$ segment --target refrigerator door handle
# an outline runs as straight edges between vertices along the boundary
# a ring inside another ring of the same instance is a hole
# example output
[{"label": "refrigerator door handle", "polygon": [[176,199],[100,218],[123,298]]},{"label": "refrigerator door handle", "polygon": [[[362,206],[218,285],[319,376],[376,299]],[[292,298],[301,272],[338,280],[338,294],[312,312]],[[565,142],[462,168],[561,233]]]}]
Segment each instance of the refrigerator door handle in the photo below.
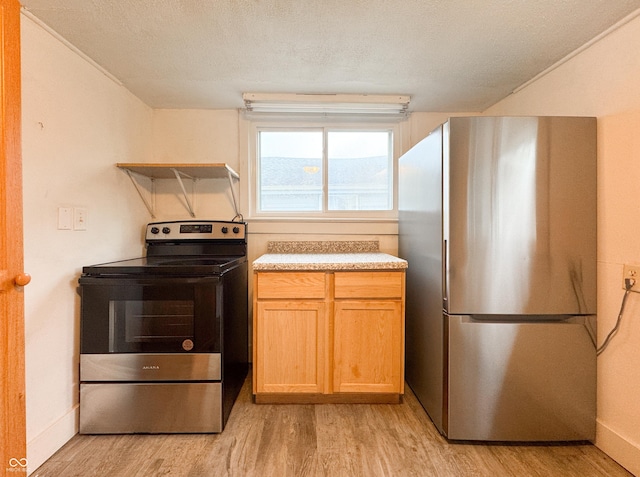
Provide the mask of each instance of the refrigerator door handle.
[{"label": "refrigerator door handle", "polygon": [[442,293],[443,300],[442,304],[444,312],[448,312],[448,244],[446,239],[444,239],[442,247],[442,259],[443,263],[442,272]]}]

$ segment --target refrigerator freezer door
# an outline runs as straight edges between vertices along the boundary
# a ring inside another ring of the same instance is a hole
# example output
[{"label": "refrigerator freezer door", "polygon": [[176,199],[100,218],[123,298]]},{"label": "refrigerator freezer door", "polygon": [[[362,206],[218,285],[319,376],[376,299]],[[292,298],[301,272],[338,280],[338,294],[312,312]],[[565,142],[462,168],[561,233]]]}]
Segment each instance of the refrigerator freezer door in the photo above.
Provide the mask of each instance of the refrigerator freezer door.
[{"label": "refrigerator freezer door", "polygon": [[524,314],[583,315],[596,313],[596,118],[536,117],[478,117],[474,118],[451,118],[445,144],[450,150],[444,157],[444,240],[446,244],[446,283],[447,301],[445,311],[450,314]]},{"label": "refrigerator freezer door", "polygon": [[469,316],[444,316],[449,329],[448,350],[449,354],[448,369],[449,386],[446,436],[454,440],[512,441],[562,441],[593,440],[595,436],[596,355],[589,326],[594,317],[573,317],[567,320],[552,322],[491,322],[475,320]]}]

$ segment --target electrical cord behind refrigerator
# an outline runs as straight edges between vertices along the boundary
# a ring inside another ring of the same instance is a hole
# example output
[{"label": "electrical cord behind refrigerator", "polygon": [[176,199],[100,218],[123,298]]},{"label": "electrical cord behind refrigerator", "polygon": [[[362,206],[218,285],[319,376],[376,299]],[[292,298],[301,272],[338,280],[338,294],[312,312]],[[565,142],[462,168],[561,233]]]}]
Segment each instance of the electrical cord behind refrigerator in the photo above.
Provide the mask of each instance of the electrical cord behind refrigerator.
[{"label": "electrical cord behind refrigerator", "polygon": [[596,349],[596,355],[598,356],[605,350],[609,343],[612,338],[618,330],[620,325],[626,301],[630,293],[632,288],[635,283],[634,279],[627,278],[625,281],[625,291],[618,316],[614,328],[609,332],[602,345]]}]

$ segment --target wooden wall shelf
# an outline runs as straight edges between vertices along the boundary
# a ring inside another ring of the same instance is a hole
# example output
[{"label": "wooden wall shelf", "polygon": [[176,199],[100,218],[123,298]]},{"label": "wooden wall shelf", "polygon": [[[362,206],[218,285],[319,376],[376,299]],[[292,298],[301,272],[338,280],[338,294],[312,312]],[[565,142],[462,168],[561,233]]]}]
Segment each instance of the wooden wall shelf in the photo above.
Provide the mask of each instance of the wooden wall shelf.
[{"label": "wooden wall shelf", "polygon": [[[177,180],[182,190],[187,207],[191,217],[195,217],[195,212],[192,205],[183,182],[184,178],[195,181],[199,179],[226,179],[229,181],[236,217],[240,216],[236,197],[233,186],[233,181],[239,181],[239,174],[225,163],[182,163],[178,164],[172,163],[117,163],[116,166],[127,173],[137,191],[152,217],[155,218],[155,211],[153,206],[144,196],[139,184],[134,176],[136,174],[150,179],[152,183],[152,188],[155,180],[164,179],[173,179]],[[156,190],[152,190],[152,195],[155,191]]]}]

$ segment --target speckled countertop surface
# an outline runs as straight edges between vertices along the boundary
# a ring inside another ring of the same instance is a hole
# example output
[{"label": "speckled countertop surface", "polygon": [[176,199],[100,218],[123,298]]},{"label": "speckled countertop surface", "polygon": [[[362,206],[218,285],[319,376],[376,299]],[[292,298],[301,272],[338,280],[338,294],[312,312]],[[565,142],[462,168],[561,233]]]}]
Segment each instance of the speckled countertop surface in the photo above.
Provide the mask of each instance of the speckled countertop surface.
[{"label": "speckled countertop surface", "polygon": [[357,242],[338,241],[340,242],[268,242],[268,253],[260,257],[253,262],[253,271],[322,270],[391,270],[406,269],[408,265],[407,261],[389,254],[379,252],[378,241]]}]

